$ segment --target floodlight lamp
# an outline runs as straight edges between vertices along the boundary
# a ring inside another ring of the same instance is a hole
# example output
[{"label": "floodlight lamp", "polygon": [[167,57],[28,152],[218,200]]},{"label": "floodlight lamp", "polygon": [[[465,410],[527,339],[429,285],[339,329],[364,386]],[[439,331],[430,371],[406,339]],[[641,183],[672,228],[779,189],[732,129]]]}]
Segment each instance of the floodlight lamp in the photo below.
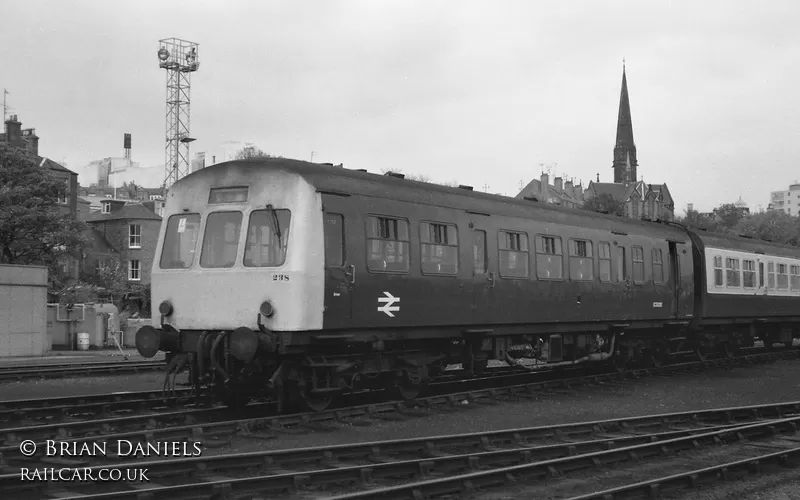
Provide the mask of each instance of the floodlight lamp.
[{"label": "floodlight lamp", "polygon": [[166,61],[169,57],[170,56],[169,52],[166,48],[162,47],[158,52],[158,56],[161,61]]}]

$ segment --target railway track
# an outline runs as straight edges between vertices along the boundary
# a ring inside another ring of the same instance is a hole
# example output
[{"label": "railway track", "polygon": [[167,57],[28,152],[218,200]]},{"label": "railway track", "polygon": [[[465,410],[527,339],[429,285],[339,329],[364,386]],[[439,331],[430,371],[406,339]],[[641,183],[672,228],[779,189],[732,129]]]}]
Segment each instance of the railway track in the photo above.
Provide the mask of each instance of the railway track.
[{"label": "railway track", "polygon": [[[347,406],[319,413],[275,414],[277,404],[271,402],[251,404],[235,413],[224,407],[195,407],[188,405],[177,409],[159,405],[148,392],[151,412],[105,418],[101,415],[79,416],[79,420],[61,420],[40,424],[0,428],[1,441],[0,452],[9,464],[19,457],[19,442],[31,440],[42,446],[48,438],[79,443],[94,442],[100,439],[111,441],[122,440],[138,443],[169,441],[203,440],[210,446],[224,446],[238,436],[249,438],[271,438],[282,432],[309,432],[315,430],[332,430],[341,425],[367,425],[389,419],[410,418],[416,415],[439,411],[467,410],[483,404],[496,404],[505,400],[528,400],[593,388],[603,384],[622,384],[630,383],[615,372],[554,380],[526,380],[523,374],[513,376],[505,373],[501,377],[471,380],[472,386],[445,381],[433,388],[438,390],[438,394],[410,402],[382,401],[378,399],[373,403]],[[678,364],[656,369],[645,369],[628,372],[625,376],[637,378],[653,374],[664,375],[694,372],[713,366],[731,365],[766,362],[782,358],[796,358],[800,351],[783,351],[775,353],[764,353],[732,359]],[[62,405],[57,415],[65,416]],[[506,385],[499,387],[491,385],[499,382]],[[370,394],[358,399],[362,403]],[[127,393],[136,396],[141,393]]]},{"label": "railway track", "polygon": [[[556,478],[601,470],[609,466],[668,456],[709,445],[759,440],[774,445],[781,437],[793,437],[800,422],[800,401],[788,403],[739,407],[487,432],[309,448],[158,460],[137,461],[120,458],[89,468],[147,469],[147,483],[69,483],[55,491],[48,484],[20,481],[20,472],[0,475],[0,489],[11,498],[26,498],[35,493],[44,498],[123,499],[127,498],[176,499],[211,498],[218,495],[230,498],[284,498],[326,496],[347,492],[337,498],[431,498],[472,493],[477,489],[501,486],[528,478],[533,481],[546,479],[548,489]],[[662,483],[684,479],[661,478]],[[607,498],[595,495],[581,498]],[[642,491],[645,485],[633,485]],[[86,465],[74,463],[72,468]]]},{"label": "railway track", "polygon": [[89,375],[135,373],[163,370],[166,366],[163,360],[158,361],[126,361],[48,364],[12,365],[0,366],[0,381],[18,381],[32,379],[47,379]]}]

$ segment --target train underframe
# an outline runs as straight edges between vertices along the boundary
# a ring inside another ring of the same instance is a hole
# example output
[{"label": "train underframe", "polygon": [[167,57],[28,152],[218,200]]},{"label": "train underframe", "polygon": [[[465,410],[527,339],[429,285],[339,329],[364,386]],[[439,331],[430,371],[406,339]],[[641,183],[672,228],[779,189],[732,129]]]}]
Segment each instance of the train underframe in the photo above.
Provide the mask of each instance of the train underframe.
[{"label": "train underframe", "polygon": [[492,330],[463,330],[452,337],[439,339],[374,340],[354,343],[349,335],[312,335],[310,344],[282,344],[281,334],[240,328],[232,331],[179,331],[166,324],[159,329],[145,326],[137,334],[137,348],[144,357],[151,357],[160,350],[165,352],[169,368],[165,384],[180,371],[188,371],[190,384],[198,393],[232,406],[241,406],[255,398],[275,398],[283,412],[295,409],[325,410],[339,394],[387,388],[396,399],[414,399],[424,390],[429,381],[444,373],[448,366],[461,364],[464,377],[481,376],[492,359],[533,370],[573,366],[580,363],[608,362],[620,372],[630,367],[662,366],[681,354],[705,360],[712,355],[734,356],[739,349],[752,346],[759,338],[768,349],[780,344],[790,347],[800,331],[795,323],[693,325],[685,324],[666,325],[656,330],[612,326],[603,331],[574,333],[494,335]]}]

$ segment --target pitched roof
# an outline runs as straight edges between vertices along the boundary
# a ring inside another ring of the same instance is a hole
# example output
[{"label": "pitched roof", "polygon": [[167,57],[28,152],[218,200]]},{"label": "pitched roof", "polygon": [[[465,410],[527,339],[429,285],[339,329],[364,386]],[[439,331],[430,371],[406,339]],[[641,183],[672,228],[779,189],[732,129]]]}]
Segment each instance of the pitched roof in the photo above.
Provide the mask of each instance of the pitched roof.
[{"label": "pitched roof", "polygon": [[[47,168],[51,170],[66,172],[77,176],[77,173],[70,170],[58,163],[48,158],[39,156],[37,155],[33,155],[34,158],[39,165]],[[44,166],[42,163],[44,159]]]},{"label": "pitched roof", "polygon": [[99,222],[115,220],[129,220],[133,219],[148,220],[162,220],[160,217],[140,203],[134,203],[132,204],[127,204],[121,208],[110,213],[92,213],[87,217],[86,222]]},{"label": "pitched roof", "polygon": [[615,183],[601,183],[592,181],[587,189],[588,190],[593,190],[596,195],[603,194],[608,194],[618,200],[628,199],[624,195],[626,191],[626,185]]}]

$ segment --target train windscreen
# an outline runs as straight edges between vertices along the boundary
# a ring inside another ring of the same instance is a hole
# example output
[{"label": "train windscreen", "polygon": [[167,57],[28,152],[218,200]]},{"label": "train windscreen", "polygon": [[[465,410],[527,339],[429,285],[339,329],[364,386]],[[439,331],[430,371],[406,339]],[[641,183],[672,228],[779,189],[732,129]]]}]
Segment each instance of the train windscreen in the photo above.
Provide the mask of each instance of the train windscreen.
[{"label": "train windscreen", "polygon": [[185,269],[190,267],[193,263],[196,245],[200,224],[200,215],[196,213],[188,213],[186,214],[174,215],[169,218],[167,225],[162,253],[160,261],[160,268],[165,269]]},{"label": "train windscreen", "polygon": [[204,268],[230,268],[235,264],[237,253],[242,220],[242,213],[238,211],[226,211],[224,212],[214,212],[208,215],[205,228],[200,262],[200,266]]},{"label": "train windscreen", "polygon": [[270,206],[266,209],[251,211],[244,256],[244,266],[249,267],[272,267],[282,265],[285,260],[288,242],[288,237],[291,220],[291,212],[286,209],[274,209]]}]

